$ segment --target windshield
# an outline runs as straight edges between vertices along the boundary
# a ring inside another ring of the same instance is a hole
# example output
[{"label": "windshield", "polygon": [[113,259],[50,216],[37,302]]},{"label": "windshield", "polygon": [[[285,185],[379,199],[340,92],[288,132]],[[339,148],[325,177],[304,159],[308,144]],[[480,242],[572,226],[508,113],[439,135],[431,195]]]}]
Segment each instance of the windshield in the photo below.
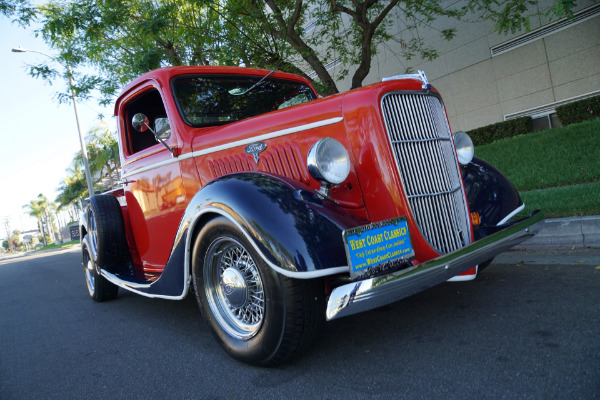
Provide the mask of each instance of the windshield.
[{"label": "windshield", "polygon": [[175,78],[172,85],[175,99],[183,119],[191,126],[198,127],[220,125],[244,119],[305,102],[315,99],[315,95],[309,86],[299,82],[269,78],[265,79],[246,93],[242,93],[259,82],[264,77],[258,76],[226,76],[186,76]]}]

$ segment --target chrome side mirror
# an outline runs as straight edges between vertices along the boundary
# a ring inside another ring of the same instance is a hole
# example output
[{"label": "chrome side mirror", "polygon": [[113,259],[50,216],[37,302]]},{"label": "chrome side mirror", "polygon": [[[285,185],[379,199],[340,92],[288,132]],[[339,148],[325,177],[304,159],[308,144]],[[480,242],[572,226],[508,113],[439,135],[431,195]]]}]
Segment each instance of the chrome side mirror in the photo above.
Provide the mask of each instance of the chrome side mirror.
[{"label": "chrome side mirror", "polygon": [[[174,152],[173,148],[169,147],[165,142],[149,125],[149,119],[144,113],[138,113],[134,115],[132,121],[132,125],[135,130],[139,132],[144,132],[149,130],[153,134],[157,141],[161,143],[171,154],[172,158],[178,156]],[[170,135],[170,125],[168,129],[169,131],[169,137]],[[167,122],[168,125],[168,119]]]},{"label": "chrome side mirror", "polygon": [[148,130],[149,128],[149,120],[147,116],[142,113],[138,113],[133,116],[132,121],[132,125],[135,130],[139,132],[144,132]]}]

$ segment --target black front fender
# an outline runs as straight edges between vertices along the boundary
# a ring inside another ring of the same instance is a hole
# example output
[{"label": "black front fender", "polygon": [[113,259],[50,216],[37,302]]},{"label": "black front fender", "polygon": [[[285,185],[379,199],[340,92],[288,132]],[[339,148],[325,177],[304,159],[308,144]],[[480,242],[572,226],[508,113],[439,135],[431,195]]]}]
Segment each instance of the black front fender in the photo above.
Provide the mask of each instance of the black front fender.
[{"label": "black front fender", "polygon": [[481,159],[474,157],[472,161],[466,166],[461,166],[462,173],[470,211],[479,213],[481,225],[475,228],[475,239],[477,240],[490,234],[505,226],[507,219],[511,217],[522,208],[523,203],[517,191],[507,178],[497,169],[492,165]]},{"label": "black front fender", "polygon": [[244,173],[225,176],[208,184],[197,193],[189,204],[179,229],[197,233],[211,216],[222,215],[232,220],[250,241],[267,263],[279,273],[298,278],[309,278],[347,271],[347,264],[342,235],[342,230],[367,223],[346,211],[331,201],[322,198],[307,187],[297,182],[276,176],[262,173]]}]

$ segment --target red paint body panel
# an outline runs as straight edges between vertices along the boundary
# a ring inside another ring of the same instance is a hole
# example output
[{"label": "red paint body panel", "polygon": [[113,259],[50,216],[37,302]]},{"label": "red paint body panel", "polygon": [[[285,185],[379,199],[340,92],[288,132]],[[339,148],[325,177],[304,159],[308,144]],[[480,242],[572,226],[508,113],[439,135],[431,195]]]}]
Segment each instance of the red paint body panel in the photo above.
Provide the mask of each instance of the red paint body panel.
[{"label": "red paint body panel", "polygon": [[[421,91],[422,82],[414,79],[405,79],[376,84],[346,93],[317,100],[221,126],[205,128],[192,128],[182,120],[171,92],[171,79],[181,75],[216,75],[227,74],[264,76],[270,71],[229,67],[176,67],[152,71],[140,77],[127,86],[115,105],[115,113],[118,118],[119,140],[126,205],[125,209],[128,239],[134,260],[142,264],[144,272],[160,273],[167,262],[181,218],[189,202],[202,186],[223,175],[245,171],[262,171],[285,176],[300,182],[315,190],[322,186],[307,171],[306,157],[310,149],[321,137],[335,138],[347,148],[352,164],[347,180],[332,190],[332,199],[357,216],[375,222],[406,215],[417,262],[422,262],[439,256],[421,235],[409,211],[409,207],[392,153],[382,117],[381,97],[391,91]],[[127,134],[128,115],[125,107],[142,94],[154,89],[160,93],[171,128],[171,135],[166,144],[175,147],[182,160],[173,160],[169,152],[160,143],[133,154]],[[248,143],[259,140],[267,144],[266,150],[260,153],[258,164],[251,155],[243,152]],[[276,71],[271,78],[292,80],[310,85],[304,78]],[[306,127],[324,121],[332,121],[323,126]],[[196,155],[192,158],[187,158],[192,151]],[[299,131],[287,133],[290,129]]]}]

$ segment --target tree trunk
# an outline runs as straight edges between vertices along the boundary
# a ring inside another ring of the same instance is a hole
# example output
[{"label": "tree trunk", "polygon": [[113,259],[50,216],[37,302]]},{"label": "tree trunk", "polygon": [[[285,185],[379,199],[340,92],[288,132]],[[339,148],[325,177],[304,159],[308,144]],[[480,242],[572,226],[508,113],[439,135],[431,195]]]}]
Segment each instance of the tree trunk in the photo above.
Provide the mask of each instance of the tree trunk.
[{"label": "tree trunk", "polygon": [[42,220],[42,216],[38,217],[38,222],[39,228],[41,232],[42,236],[42,242],[43,246],[47,246],[46,236],[45,233]]},{"label": "tree trunk", "polygon": [[44,210],[44,211],[46,226],[48,233],[52,242],[54,242],[53,230],[52,229],[50,220],[48,214],[47,210]]},{"label": "tree trunk", "polygon": [[109,186],[110,190],[113,190],[114,188],[114,184],[112,174],[113,170],[110,165],[110,163],[107,163],[106,165],[108,177],[109,182]]},{"label": "tree trunk", "polygon": [[274,35],[289,43],[313,69],[325,87],[323,91],[323,95],[331,95],[339,92],[335,82],[314,50],[309,46],[304,41],[297,33],[295,29],[301,10],[303,6],[301,0],[297,0],[295,7],[294,14],[290,17],[290,21],[286,22],[280,9],[273,0],[266,0],[266,3],[273,12],[280,29],[273,32]]}]

